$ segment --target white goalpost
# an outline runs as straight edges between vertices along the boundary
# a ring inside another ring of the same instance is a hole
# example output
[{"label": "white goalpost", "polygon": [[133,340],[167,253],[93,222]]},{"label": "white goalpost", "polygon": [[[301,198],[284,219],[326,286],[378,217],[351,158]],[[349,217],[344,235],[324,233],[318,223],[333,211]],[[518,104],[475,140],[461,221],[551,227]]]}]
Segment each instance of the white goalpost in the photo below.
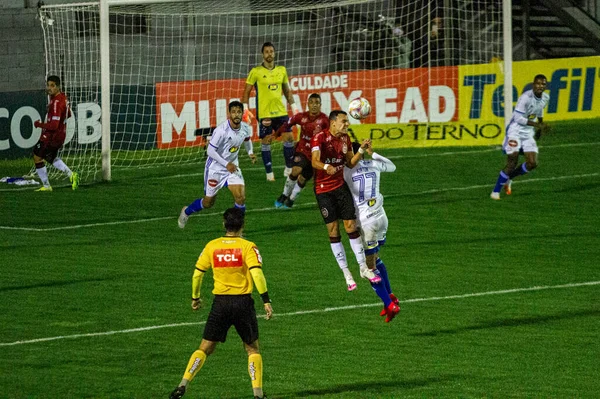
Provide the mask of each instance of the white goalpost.
[{"label": "white goalpost", "polygon": [[[474,137],[486,122],[499,124],[496,118],[509,118],[512,111],[512,90],[505,90],[504,96],[493,95],[504,111],[494,110],[491,122],[482,108],[489,94],[482,93],[493,70],[495,84],[502,82],[512,89],[511,78],[512,58],[510,0],[425,0],[271,1],[215,0],[193,1],[164,0],[97,0],[88,2],[41,6],[39,13],[44,36],[47,73],[60,76],[75,117],[68,121],[67,138],[61,156],[86,180],[110,180],[112,175],[124,169],[200,163],[204,156],[205,136],[226,117],[227,103],[242,96],[246,78],[250,69],[262,62],[260,47],[266,41],[275,43],[276,63],[286,67],[296,103],[305,109],[308,95],[315,91],[322,95],[323,113],[336,108],[346,109],[350,100],[359,96],[368,97],[373,107],[373,114],[365,121],[353,121],[352,127],[357,136],[385,132],[387,141],[395,140],[394,125],[406,137],[414,131],[415,141],[425,140],[436,132],[428,127],[448,123],[457,125],[448,132],[453,137],[463,133],[462,119],[483,113],[475,127],[465,125],[464,131]],[[275,166],[283,166],[282,149],[274,146],[273,161]],[[252,92],[250,107],[256,107],[256,92]],[[256,122],[252,130],[257,137]]]}]

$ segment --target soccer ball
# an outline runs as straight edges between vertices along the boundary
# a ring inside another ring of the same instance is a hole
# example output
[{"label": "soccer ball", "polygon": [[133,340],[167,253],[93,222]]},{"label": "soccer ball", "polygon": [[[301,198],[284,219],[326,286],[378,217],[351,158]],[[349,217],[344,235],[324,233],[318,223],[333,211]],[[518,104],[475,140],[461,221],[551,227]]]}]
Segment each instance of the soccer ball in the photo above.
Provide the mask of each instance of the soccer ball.
[{"label": "soccer ball", "polygon": [[350,101],[348,109],[349,115],[358,120],[366,118],[370,114],[371,110],[371,106],[368,100],[364,97],[360,97],[354,99]]}]

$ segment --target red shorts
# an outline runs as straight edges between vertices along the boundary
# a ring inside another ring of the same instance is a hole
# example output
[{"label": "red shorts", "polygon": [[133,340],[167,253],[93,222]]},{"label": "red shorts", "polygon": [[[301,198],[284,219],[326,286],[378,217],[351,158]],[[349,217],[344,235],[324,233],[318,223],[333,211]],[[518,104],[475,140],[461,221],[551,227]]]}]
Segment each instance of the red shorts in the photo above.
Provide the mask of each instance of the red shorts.
[{"label": "red shorts", "polygon": [[43,133],[40,138],[36,145],[34,146],[33,153],[39,157],[44,159],[50,163],[52,163],[57,156],[58,152],[62,146],[65,140],[64,136],[55,134]]}]

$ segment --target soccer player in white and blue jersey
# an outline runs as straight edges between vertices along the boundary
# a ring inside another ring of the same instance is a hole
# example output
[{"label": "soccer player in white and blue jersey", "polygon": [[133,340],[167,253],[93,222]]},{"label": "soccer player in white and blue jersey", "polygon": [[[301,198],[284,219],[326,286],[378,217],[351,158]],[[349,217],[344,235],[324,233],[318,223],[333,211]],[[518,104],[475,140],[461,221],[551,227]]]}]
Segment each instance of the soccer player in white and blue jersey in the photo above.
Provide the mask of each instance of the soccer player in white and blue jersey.
[{"label": "soccer player in white and blue jersey", "polygon": [[191,214],[213,206],[218,192],[223,187],[228,187],[234,198],[234,206],[245,211],[245,184],[238,160],[239,150],[243,143],[252,162],[256,162],[256,157],[253,153],[250,126],[242,121],[244,106],[240,101],[233,101],[228,105],[229,119],[217,127],[213,132],[207,148],[208,157],[205,164],[204,181],[204,197],[197,199],[182,209],[178,221],[179,228],[184,228]]},{"label": "soccer player in white and blue jersey", "polygon": [[[547,85],[547,78],[539,73],[534,79],[532,89],[526,91],[519,97],[518,102],[506,131],[506,135],[503,146],[503,150],[507,155],[507,162],[505,168],[501,171],[490,197],[495,200],[499,200],[503,185],[508,196],[512,193],[511,188],[512,179],[516,177],[527,173],[537,167],[538,147],[536,141],[540,134],[548,130],[548,125],[543,122],[543,111],[549,100],[549,95],[545,92]],[[522,151],[525,156],[525,162],[517,166],[519,155]]]},{"label": "soccer player in white and blue jersey", "polygon": [[381,172],[393,172],[397,169],[392,161],[374,152],[370,146],[365,150],[360,148],[359,143],[353,143],[353,149],[355,153],[367,153],[372,156],[371,160],[361,159],[354,168],[344,167],[344,178],[352,194],[358,216],[357,221],[360,228],[367,265],[371,269],[376,269],[382,279],[380,283],[370,283],[373,289],[383,302],[384,306],[381,316],[386,316],[386,322],[390,322],[400,311],[398,298],[392,292],[386,267],[378,255],[380,246],[385,243],[388,224],[388,219],[383,206],[383,197],[379,190]]}]

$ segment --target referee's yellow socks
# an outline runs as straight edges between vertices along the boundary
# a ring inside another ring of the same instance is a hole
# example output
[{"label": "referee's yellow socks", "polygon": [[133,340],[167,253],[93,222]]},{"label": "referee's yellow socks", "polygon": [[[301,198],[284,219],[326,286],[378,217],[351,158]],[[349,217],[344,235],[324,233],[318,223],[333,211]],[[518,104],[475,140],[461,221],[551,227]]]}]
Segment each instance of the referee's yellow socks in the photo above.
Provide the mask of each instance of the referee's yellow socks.
[{"label": "referee's yellow socks", "polygon": [[262,379],[263,371],[262,356],[259,354],[251,354],[248,358],[248,371],[250,376],[253,389],[259,388],[260,390],[262,387]]},{"label": "referee's yellow socks", "polygon": [[196,350],[191,356],[189,361],[185,372],[183,378],[189,381],[191,381],[203,366],[206,360],[207,356],[204,351],[200,350]]}]

